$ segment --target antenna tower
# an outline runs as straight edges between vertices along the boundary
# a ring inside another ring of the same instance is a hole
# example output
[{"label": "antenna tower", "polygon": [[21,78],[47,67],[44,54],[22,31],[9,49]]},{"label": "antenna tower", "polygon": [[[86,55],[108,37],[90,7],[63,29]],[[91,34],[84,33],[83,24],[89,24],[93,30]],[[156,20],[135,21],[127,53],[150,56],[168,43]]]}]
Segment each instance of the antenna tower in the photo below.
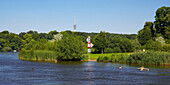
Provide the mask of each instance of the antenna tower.
[{"label": "antenna tower", "polygon": [[74,16],[74,27],[73,25],[74,29],[74,32],[76,32],[76,16]]}]

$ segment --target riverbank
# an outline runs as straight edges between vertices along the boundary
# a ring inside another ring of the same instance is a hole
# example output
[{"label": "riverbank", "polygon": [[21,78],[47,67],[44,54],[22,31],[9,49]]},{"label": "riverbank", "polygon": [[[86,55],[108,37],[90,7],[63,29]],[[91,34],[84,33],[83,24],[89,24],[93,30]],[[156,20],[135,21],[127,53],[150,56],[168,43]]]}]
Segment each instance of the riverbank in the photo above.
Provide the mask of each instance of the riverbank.
[{"label": "riverbank", "polygon": [[[57,53],[55,51],[43,50],[23,50],[19,53],[19,57],[18,58],[22,60],[31,61],[40,61],[51,62],[55,62],[56,63],[58,61]],[[83,54],[80,58],[80,60],[79,60],[77,59],[73,60],[75,59],[69,60],[68,61],[82,61],[81,60],[83,61],[87,61],[88,60],[88,56],[84,55]],[[66,61],[68,60],[67,59],[65,60],[59,60],[60,61]]]},{"label": "riverbank", "polygon": [[[0,85],[5,85],[3,84],[11,85],[15,84],[17,85],[24,84],[28,85],[37,84],[35,85],[43,84],[48,85],[48,84],[52,85],[59,84],[68,84],[79,85],[80,83],[85,85],[92,82],[92,84],[97,84],[95,85],[101,84],[105,85],[106,84],[110,85],[115,84],[119,85],[124,84],[130,84],[128,85],[139,84],[154,84],[152,85],[158,84],[162,85],[167,85],[170,83],[169,79],[170,67],[160,66],[153,66],[155,67],[149,66],[143,66],[150,69],[150,71],[145,71],[141,72],[135,68],[141,67],[140,66],[131,66],[126,64],[112,63],[105,63],[91,62],[67,61],[63,62],[59,62],[55,64],[54,63],[38,62],[31,62],[23,61],[18,59],[18,54],[16,53],[10,52],[12,53],[1,53],[0,56],[0,60],[1,72],[0,76],[2,80],[0,83]],[[120,70],[118,67],[122,65],[124,67]],[[125,83],[120,82],[125,81]],[[34,70],[31,69],[34,68]],[[115,79],[115,81],[112,80]],[[20,81],[22,82],[17,82]]]},{"label": "riverbank", "polygon": [[[105,54],[90,54],[90,60],[96,60],[101,56],[106,56],[119,55],[121,54],[126,55],[126,54],[129,55],[134,53],[107,53]],[[83,55],[88,56],[89,59],[89,54],[85,54]]]},{"label": "riverbank", "polygon": [[[89,61],[106,62],[121,63],[136,64],[153,65],[170,65],[170,53],[166,52],[156,51],[146,51],[148,52],[143,52],[127,53],[117,53],[101,54],[90,54],[90,60],[89,58],[89,54],[83,54],[81,59],[78,61]],[[19,53],[19,59],[23,60],[32,61],[40,61],[51,62],[55,62],[55,63],[57,62],[57,58],[56,53],[55,51],[37,50],[34,51],[30,50],[24,50]]]},{"label": "riverbank", "polygon": [[128,55],[126,54],[113,55],[109,56],[101,56],[96,60],[99,62],[107,62],[122,63],[137,64],[152,65],[170,65],[170,53],[166,52],[156,51],[150,51],[146,52],[137,52],[133,54]]},{"label": "riverbank", "polygon": [[56,53],[54,51],[40,50],[33,50],[35,51],[31,50],[24,50],[20,52],[19,55],[19,59],[23,60],[32,61],[44,61],[51,62],[55,62],[57,57],[56,58]]}]

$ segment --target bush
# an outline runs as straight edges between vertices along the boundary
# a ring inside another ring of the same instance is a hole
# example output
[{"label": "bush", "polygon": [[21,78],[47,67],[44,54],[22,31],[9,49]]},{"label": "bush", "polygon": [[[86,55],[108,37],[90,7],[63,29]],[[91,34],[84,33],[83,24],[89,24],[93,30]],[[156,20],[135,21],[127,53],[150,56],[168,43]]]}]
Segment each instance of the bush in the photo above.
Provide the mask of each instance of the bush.
[{"label": "bush", "polygon": [[7,52],[5,51],[9,51],[13,50],[9,47],[6,47],[2,48],[2,51]]},{"label": "bush", "polygon": [[165,51],[170,52],[170,44],[165,44],[163,47],[163,51]]},{"label": "bush", "polygon": [[81,61],[82,60],[88,60],[88,55],[82,55]]},{"label": "bush", "polygon": [[113,49],[109,48],[106,48],[104,51],[104,53],[113,53]]},{"label": "bush", "polygon": [[158,41],[148,40],[150,41],[147,41],[146,45],[143,47],[148,50],[153,50],[158,51],[162,50],[162,46],[160,42]]},{"label": "bush", "polygon": [[118,47],[114,47],[113,52],[114,53],[121,53],[121,49]]},{"label": "bush", "polygon": [[170,39],[165,39],[165,43],[168,44],[170,44]]}]

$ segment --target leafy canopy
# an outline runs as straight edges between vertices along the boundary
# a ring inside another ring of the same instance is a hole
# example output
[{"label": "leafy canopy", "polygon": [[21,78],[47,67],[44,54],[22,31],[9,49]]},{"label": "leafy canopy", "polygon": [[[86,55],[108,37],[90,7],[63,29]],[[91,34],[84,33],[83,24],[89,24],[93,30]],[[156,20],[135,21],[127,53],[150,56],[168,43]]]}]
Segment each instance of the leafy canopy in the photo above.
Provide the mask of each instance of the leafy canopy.
[{"label": "leafy canopy", "polygon": [[57,43],[57,52],[56,50],[58,58],[57,60],[81,60],[82,58],[82,54],[85,53],[86,49],[86,47],[84,43],[80,40],[79,41],[79,37],[73,34],[64,33],[64,35]]}]

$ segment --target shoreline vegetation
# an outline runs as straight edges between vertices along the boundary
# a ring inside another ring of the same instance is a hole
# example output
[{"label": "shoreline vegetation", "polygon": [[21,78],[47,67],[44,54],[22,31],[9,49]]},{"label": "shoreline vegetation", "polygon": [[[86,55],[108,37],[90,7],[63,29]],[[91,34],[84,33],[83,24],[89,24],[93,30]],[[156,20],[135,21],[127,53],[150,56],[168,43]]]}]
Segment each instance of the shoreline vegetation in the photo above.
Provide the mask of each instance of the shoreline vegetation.
[{"label": "shoreline vegetation", "polygon": [[24,50],[20,52],[19,55],[19,59],[23,60],[32,61],[44,61],[55,62],[56,58],[56,53],[54,51],[40,50],[33,50],[35,51],[31,50]]},{"label": "shoreline vegetation", "polygon": [[[57,56],[57,53],[55,51],[43,50],[22,50],[19,54],[18,58],[22,60],[31,61],[42,61],[49,62],[53,62],[57,63],[58,59],[59,60]],[[89,59],[87,57],[89,56],[83,55],[81,59],[80,60],[76,60],[77,61],[86,61]],[[65,60],[60,60],[63,61],[67,61]],[[70,60],[70,61],[74,61],[74,60]]]},{"label": "shoreline vegetation", "polygon": [[[119,34],[109,33],[104,31],[100,31],[100,33],[97,33],[75,32],[67,30],[66,31],[58,32],[55,30],[48,33],[38,33],[37,31],[33,31],[31,30],[27,32],[22,32],[18,34],[12,33],[7,32],[9,31],[4,31],[0,32],[0,51],[10,51],[14,50],[21,51],[19,54],[19,58],[23,60],[44,61],[88,61],[87,46],[87,42],[86,40],[89,35],[91,37],[89,41],[95,45],[91,48],[91,60],[97,59],[98,62],[111,62],[126,63],[145,64],[145,65],[149,64],[160,65],[164,64],[165,65],[170,64],[170,23],[170,7],[166,7],[164,6],[159,8],[158,8],[155,14],[155,21],[149,21],[145,22],[144,26],[140,31],[139,29],[138,34]],[[144,52],[136,52],[142,50],[142,48]],[[103,53],[107,53],[108,54],[103,54]]]},{"label": "shoreline vegetation", "polygon": [[[132,64],[150,65],[170,65],[170,53],[166,52],[156,51],[145,51],[147,52],[142,52],[126,53],[116,53],[100,54],[90,54],[90,59],[91,60],[88,60],[89,56],[88,56],[89,54],[83,54],[81,59],[76,61],[90,61],[105,62],[119,63]],[[23,60],[32,61],[38,61],[53,62],[57,63],[58,59],[57,61],[57,56],[55,51],[38,50],[24,50],[19,53],[19,59]],[[73,61],[75,60],[70,60]]]},{"label": "shoreline vegetation", "polygon": [[114,56],[114,54],[110,56],[98,56],[100,57],[96,60],[99,62],[107,62],[120,63],[135,64],[151,65],[170,65],[170,53],[166,52],[156,51],[148,51],[146,52],[136,52],[132,54],[128,55],[129,54],[115,54]]}]

